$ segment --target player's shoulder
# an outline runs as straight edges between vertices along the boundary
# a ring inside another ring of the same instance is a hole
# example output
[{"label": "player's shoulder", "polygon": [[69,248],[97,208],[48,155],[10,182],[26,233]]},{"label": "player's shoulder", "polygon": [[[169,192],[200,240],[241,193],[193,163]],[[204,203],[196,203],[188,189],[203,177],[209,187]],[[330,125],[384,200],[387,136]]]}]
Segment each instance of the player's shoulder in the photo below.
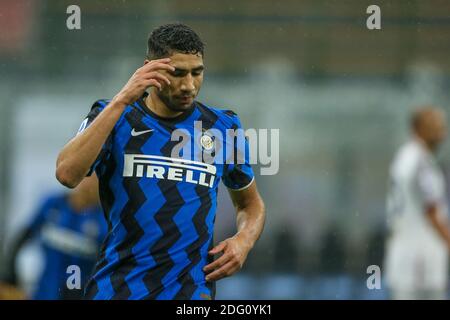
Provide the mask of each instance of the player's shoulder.
[{"label": "player's shoulder", "polygon": [[111,100],[109,99],[98,99],[91,105],[89,113],[87,117],[88,118],[92,121],[108,104]]},{"label": "player's shoulder", "polygon": [[[97,111],[99,112],[103,110],[112,100],[113,99],[98,99],[93,103],[91,107],[91,111]],[[129,111],[135,109],[139,109],[136,107],[136,103],[134,103],[126,106],[124,110],[124,113],[129,112]]]},{"label": "player's shoulder", "polygon": [[410,141],[410,142],[405,143],[400,150],[400,152],[401,156],[405,159],[410,159],[410,161],[412,161],[416,163],[421,163],[427,160],[428,159],[428,155],[426,151],[423,146],[421,146],[418,142],[414,141]]},{"label": "player's shoulder", "polygon": [[[88,117],[92,120],[102,112],[112,100],[113,99],[98,99],[92,104]],[[134,110],[139,112],[143,111],[138,108],[137,108],[135,104],[130,104],[125,107],[125,108],[116,124],[116,126],[121,123],[122,123],[126,115],[127,114]]]},{"label": "player's shoulder", "polygon": [[393,171],[404,176],[414,176],[417,170],[420,166],[424,159],[424,155],[422,151],[418,145],[414,141],[410,141],[405,143],[401,146],[397,152],[392,165]]},{"label": "player's shoulder", "polygon": [[234,111],[228,108],[223,108],[215,106],[207,105],[198,101],[197,104],[198,108],[203,115],[204,116],[221,122],[228,127],[232,127],[236,125],[240,126],[240,120],[238,114]]},{"label": "player's shoulder", "polygon": [[102,111],[101,110],[103,109],[110,103],[111,99],[97,99],[91,106],[91,111],[96,110]]}]

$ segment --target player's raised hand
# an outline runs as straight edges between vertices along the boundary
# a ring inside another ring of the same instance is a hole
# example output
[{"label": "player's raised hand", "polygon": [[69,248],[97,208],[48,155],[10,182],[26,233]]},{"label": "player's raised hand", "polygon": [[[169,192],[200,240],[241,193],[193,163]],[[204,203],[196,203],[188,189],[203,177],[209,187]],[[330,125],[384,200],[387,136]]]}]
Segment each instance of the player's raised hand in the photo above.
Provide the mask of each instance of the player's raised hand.
[{"label": "player's raised hand", "polygon": [[219,244],[208,252],[211,256],[222,252],[222,255],[217,259],[204,267],[203,271],[207,274],[205,279],[208,281],[216,281],[232,275],[241,269],[246,259],[250,249],[244,239],[237,235],[219,243]]},{"label": "player's raised hand", "polygon": [[163,85],[170,85],[170,80],[160,71],[175,71],[174,67],[170,65],[170,58],[165,58],[163,59],[151,60],[143,66],[136,70],[127,83],[114,98],[115,100],[125,104],[126,105],[133,103],[139,99],[147,88],[153,86],[162,91]]}]

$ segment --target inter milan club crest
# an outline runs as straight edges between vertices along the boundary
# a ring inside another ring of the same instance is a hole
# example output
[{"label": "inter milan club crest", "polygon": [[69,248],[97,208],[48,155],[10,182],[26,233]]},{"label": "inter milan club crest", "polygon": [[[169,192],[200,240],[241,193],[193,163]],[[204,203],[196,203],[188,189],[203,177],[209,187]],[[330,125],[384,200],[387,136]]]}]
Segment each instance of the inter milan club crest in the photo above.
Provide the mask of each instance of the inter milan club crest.
[{"label": "inter milan club crest", "polygon": [[202,147],[207,151],[211,151],[214,147],[214,141],[212,137],[206,134],[203,134],[201,137],[200,142]]}]

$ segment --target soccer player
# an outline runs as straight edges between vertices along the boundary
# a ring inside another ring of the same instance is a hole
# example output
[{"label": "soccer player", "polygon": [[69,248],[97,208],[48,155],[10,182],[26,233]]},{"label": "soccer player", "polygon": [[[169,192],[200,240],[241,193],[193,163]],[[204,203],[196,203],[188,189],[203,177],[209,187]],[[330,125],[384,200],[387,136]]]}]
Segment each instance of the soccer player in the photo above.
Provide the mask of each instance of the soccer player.
[{"label": "soccer player", "polygon": [[[16,265],[16,258],[21,249],[31,239],[38,238],[43,252],[44,268],[38,279],[36,289],[33,293],[31,298],[40,300],[79,299],[83,298],[83,292],[82,287],[86,282],[93,270],[102,240],[106,236],[107,228],[106,222],[99,204],[98,185],[97,179],[94,175],[81,182],[76,189],[69,193],[57,194],[46,198],[29,224],[23,231],[14,244],[9,255],[9,260],[4,281],[17,286]],[[80,288],[67,287],[67,281],[72,271],[68,270],[68,266],[78,266],[80,273]]]},{"label": "soccer player", "polygon": [[[241,129],[240,119],[233,111],[217,109],[195,100],[203,83],[204,65],[203,60],[204,46],[198,35],[188,26],[181,24],[168,24],[157,28],[149,35],[147,56],[142,67],[136,70],[125,86],[110,100],[96,100],[76,136],[65,146],[58,156],[56,174],[58,180],[65,186],[74,187],[88,174],[94,170],[99,177],[101,202],[109,223],[109,230],[95,272],[86,289],[86,299],[215,299],[215,281],[237,272],[243,265],[249,252],[261,234],[265,219],[264,204],[258,192],[248,157],[248,145],[234,144],[233,161],[225,161],[225,152],[214,149],[231,144],[226,138],[228,129]],[[228,189],[237,213],[237,234],[213,247],[213,234],[218,186],[221,179]],[[185,140],[195,151],[189,156],[186,147],[178,153],[179,139],[174,139],[174,133],[180,130],[185,133]],[[222,134],[223,141],[211,132],[213,128]],[[234,161],[237,155],[243,155],[245,161]],[[203,161],[208,152],[214,161]],[[195,128],[199,121],[203,131]],[[213,260],[215,254],[220,254],[219,258]],[[235,140],[242,140],[238,134]]]},{"label": "soccer player", "polygon": [[416,110],[412,117],[411,124],[412,136],[409,142],[402,146],[397,153],[390,169],[391,188],[388,197],[388,224],[391,232],[387,242],[387,248],[385,264],[387,280],[393,299],[442,299],[446,298],[448,251],[450,247],[450,233],[447,220],[447,213],[446,192],[444,176],[435,159],[435,154],[446,135],[446,122],[444,112],[434,107],[427,107]]}]

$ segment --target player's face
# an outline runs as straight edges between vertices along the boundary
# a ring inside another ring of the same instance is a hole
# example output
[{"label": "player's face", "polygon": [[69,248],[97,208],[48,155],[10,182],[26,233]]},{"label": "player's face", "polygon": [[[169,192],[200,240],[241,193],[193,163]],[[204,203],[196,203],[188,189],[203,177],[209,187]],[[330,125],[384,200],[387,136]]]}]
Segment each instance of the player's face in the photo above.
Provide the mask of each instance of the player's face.
[{"label": "player's face", "polygon": [[433,139],[435,144],[437,145],[443,142],[447,134],[447,126],[446,122],[445,117],[443,114],[439,113],[436,114],[436,119],[434,125],[434,130]]},{"label": "player's face", "polygon": [[424,125],[425,129],[424,132],[425,138],[430,146],[431,145],[435,149],[443,142],[446,136],[447,132],[447,126],[446,122],[445,117],[441,112],[434,112],[429,115],[425,121]]},{"label": "player's face", "polygon": [[204,67],[203,62],[203,58],[201,54],[190,54],[178,53],[176,52],[170,56],[171,61],[170,64],[175,67],[175,71],[161,71],[167,76],[171,83],[170,85],[163,85],[163,89],[157,92],[158,97],[162,100],[167,107],[173,111],[185,111],[191,107],[200,90],[203,80],[203,73]]}]

